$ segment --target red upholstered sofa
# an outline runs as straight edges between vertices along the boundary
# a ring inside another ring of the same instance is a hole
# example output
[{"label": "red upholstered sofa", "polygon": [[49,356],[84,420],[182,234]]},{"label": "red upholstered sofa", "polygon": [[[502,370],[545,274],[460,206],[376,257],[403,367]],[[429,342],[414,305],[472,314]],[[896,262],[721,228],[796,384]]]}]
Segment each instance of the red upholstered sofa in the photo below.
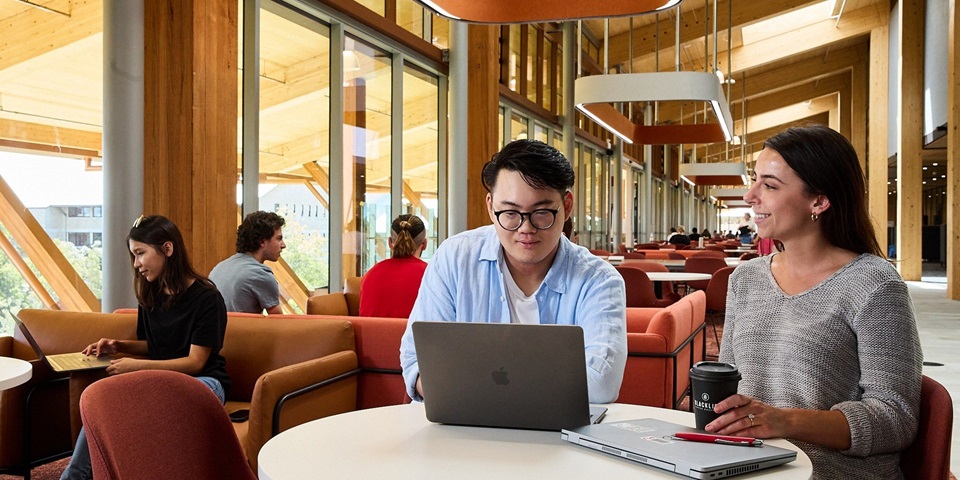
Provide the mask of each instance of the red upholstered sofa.
[{"label": "red upholstered sofa", "polygon": [[628,357],[622,384],[617,402],[644,405],[665,408],[678,408],[689,387],[689,370],[693,363],[703,360],[705,349],[705,294],[698,290],[665,308],[627,308],[627,329]]}]

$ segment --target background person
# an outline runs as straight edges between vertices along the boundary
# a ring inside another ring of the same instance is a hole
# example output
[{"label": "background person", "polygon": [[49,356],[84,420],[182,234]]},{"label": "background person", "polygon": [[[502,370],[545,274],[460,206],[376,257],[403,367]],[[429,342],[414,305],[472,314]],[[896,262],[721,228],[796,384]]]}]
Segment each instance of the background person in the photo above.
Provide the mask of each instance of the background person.
[{"label": "background person", "polygon": [[753,238],[753,234],[756,230],[755,222],[751,219],[751,214],[747,211],[738,226],[738,230],[737,234],[742,245],[748,245],[752,243]]},{"label": "background person", "polygon": [[258,211],[247,215],[238,228],[236,244],[237,253],[217,264],[210,273],[210,277],[223,296],[228,311],[234,312],[282,314],[278,282],[271,268],[263,263],[267,261],[277,262],[285,246],[282,231],[285,221],[282,217],[272,212]]},{"label": "background person", "polygon": [[686,235],[685,227],[682,225],[676,226],[676,232],[668,238],[668,243],[676,245],[690,245],[691,241],[690,237]]},{"label": "background person", "polygon": [[367,317],[385,317],[408,318],[415,301],[427,263],[419,258],[427,245],[425,225],[421,219],[414,215],[404,214],[397,217],[392,223],[390,236],[388,243],[391,250],[391,258],[383,260],[372,267],[363,277],[361,285],[359,315]]},{"label": "background person", "polygon": [[720,360],[736,364],[743,376],[737,394],[722,401],[714,409],[723,415],[707,426],[707,431],[764,438],[783,437],[795,442],[811,459],[816,479],[902,479],[899,467],[900,451],[911,443],[916,431],[920,397],[922,355],[908,289],[893,266],[882,257],[866,207],[864,177],[854,149],[842,135],[823,126],[791,128],[767,140],[755,167],[756,181],[744,197],[755,213],[759,236],[780,240],[782,251],[741,264],[731,275]]},{"label": "background person", "polygon": [[421,320],[442,321],[579,325],[583,328],[589,398],[592,403],[610,403],[618,397],[626,360],[626,314],[624,281],[617,271],[605,261],[561,238],[562,225],[573,210],[574,171],[565,157],[555,149],[539,141],[519,140],[508,144],[483,166],[482,179],[488,191],[486,205],[493,224],[458,234],[443,242],[428,267],[401,343],[400,358],[408,394],[415,400],[422,400],[417,359],[411,324]]},{"label": "background person", "polygon": [[[209,387],[223,404],[230,382],[225,366],[225,360],[220,354],[227,322],[227,315],[223,300],[213,283],[195,271],[189,261],[181,233],[174,223],[162,216],[153,215],[138,217],[127,237],[134,277],[134,286],[138,301],[137,340],[101,339],[82,350],[85,355],[107,355],[124,354],[147,358],[122,357],[113,360],[105,372],[110,375],[152,369],[172,370],[191,375]],[[92,465],[85,433],[82,428],[71,460],[60,480],[87,480],[92,478]]]}]

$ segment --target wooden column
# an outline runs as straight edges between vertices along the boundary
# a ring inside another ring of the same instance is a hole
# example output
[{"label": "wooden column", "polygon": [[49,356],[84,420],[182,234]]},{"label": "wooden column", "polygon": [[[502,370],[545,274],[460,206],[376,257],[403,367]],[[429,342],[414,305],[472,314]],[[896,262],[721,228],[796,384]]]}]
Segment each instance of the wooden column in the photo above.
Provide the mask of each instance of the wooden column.
[{"label": "wooden column", "polygon": [[205,274],[217,263],[233,253],[236,233],[236,185],[238,78],[238,2],[229,0],[171,0],[163,2],[145,2],[144,20],[144,130],[144,213],[161,214],[171,219],[181,230],[194,267]]},{"label": "wooden column", "polygon": [[486,25],[469,25],[468,41],[469,49],[468,110],[468,158],[467,210],[468,214],[467,228],[471,229],[491,223],[485,204],[486,191],[481,180],[482,167],[497,151],[500,125],[498,120],[499,106],[499,58],[498,37],[499,27]]},{"label": "wooden column", "polygon": [[897,254],[899,271],[904,280],[920,281],[922,266],[922,163],[924,94],[923,90],[924,0],[900,0],[897,6],[900,10],[899,53],[899,124],[897,130],[898,153],[897,178],[898,205],[897,212]]},{"label": "wooden column", "polygon": [[864,58],[853,66],[851,77],[851,135],[850,140],[856,152],[862,168],[866,175],[867,156],[866,152],[867,138],[867,112],[868,90],[868,60]]},{"label": "wooden column", "polygon": [[947,299],[960,300],[960,228],[960,104],[960,48],[958,44],[960,40],[960,9],[957,9],[957,0],[949,0],[949,11],[948,55],[949,67],[948,83],[947,154]]},{"label": "wooden column", "polygon": [[848,74],[848,80],[840,91],[838,97],[839,127],[839,132],[853,143],[852,126],[852,88],[852,84],[850,80],[852,74]]},{"label": "wooden column", "polygon": [[869,53],[869,84],[868,133],[867,178],[869,211],[873,221],[878,243],[882,251],[886,254],[888,245],[887,229],[888,217],[888,123],[888,108],[889,62],[888,58],[889,38],[889,26],[886,22],[871,31]]}]

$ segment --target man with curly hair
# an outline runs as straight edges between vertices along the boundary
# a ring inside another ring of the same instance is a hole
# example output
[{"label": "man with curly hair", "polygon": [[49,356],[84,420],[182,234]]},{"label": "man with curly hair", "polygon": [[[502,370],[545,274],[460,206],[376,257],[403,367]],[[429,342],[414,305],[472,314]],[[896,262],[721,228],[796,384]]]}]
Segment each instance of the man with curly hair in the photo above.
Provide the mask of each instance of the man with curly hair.
[{"label": "man with curly hair", "polygon": [[265,261],[277,261],[285,245],[283,239],[282,230],[285,220],[274,212],[257,211],[247,215],[238,229],[236,244],[237,253],[216,265],[210,273],[209,277],[216,285],[224,299],[228,311],[253,313],[282,314],[280,302],[279,285],[270,267],[264,264]]}]

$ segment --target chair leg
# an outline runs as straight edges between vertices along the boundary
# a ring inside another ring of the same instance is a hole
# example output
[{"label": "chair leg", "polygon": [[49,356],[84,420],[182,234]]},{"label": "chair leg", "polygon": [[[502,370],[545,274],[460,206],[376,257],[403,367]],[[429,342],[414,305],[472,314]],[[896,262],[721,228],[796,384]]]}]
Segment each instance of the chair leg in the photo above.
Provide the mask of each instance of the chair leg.
[{"label": "chair leg", "polygon": [[708,357],[712,357],[713,360],[717,360],[719,357],[720,341],[721,341],[717,326],[718,322],[722,322],[723,318],[723,314],[709,313],[709,311],[706,317],[707,323],[711,326],[715,340],[716,349],[716,354],[705,354],[705,360]]}]

